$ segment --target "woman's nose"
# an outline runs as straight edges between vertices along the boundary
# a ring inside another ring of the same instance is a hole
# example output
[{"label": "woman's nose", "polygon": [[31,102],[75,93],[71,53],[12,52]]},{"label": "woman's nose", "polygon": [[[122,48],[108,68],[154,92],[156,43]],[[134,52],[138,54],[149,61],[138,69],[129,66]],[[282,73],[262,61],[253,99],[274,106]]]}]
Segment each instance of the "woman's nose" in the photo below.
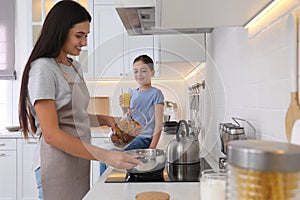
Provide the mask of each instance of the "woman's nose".
[{"label": "woman's nose", "polygon": [[84,37],[80,42],[81,45],[83,46],[87,46],[87,37]]}]

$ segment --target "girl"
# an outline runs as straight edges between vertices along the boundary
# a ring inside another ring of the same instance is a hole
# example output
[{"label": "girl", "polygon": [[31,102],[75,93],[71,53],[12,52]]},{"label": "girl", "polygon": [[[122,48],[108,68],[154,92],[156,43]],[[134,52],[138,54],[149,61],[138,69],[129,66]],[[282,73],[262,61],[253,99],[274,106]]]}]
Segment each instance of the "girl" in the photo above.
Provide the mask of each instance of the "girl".
[{"label": "girl", "polygon": [[139,87],[131,92],[130,109],[134,110],[138,110],[145,114],[147,118],[148,125],[146,129],[136,138],[137,141],[132,143],[129,147],[130,149],[145,148],[156,148],[161,134],[163,121],[164,103],[164,97],[161,91],[151,85],[151,79],[155,74],[153,61],[148,55],[142,55],[137,57],[134,61],[133,66],[134,77],[139,86]]},{"label": "girl", "polygon": [[[133,66],[134,77],[139,86],[139,87],[131,91],[130,109],[139,111],[143,113],[146,117],[148,122],[147,126],[139,136],[134,139],[124,150],[139,149],[143,149],[148,148],[155,149],[158,143],[161,134],[163,123],[164,101],[164,97],[161,91],[151,85],[151,79],[154,75],[154,65],[153,61],[149,56],[145,55],[141,55],[134,59]],[[104,163],[100,163],[100,174],[101,176],[107,167]],[[122,97],[120,97],[120,104],[122,104]]]}]

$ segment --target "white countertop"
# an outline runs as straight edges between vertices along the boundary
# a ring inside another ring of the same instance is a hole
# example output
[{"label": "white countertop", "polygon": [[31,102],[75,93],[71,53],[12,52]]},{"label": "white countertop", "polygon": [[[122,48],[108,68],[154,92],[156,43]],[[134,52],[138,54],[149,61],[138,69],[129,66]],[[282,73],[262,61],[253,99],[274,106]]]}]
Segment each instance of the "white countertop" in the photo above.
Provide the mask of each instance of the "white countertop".
[{"label": "white countertop", "polygon": [[[113,169],[112,168],[108,168],[83,199],[86,200],[104,199],[111,200],[109,199],[116,200],[135,200],[135,195],[141,192],[150,191],[155,191],[166,192],[171,196],[171,200],[200,200],[200,182],[166,182],[132,183],[105,183],[106,179]],[[202,152],[205,156],[206,161],[214,168],[218,168],[218,164],[216,160],[211,157],[207,152]]]},{"label": "white countertop", "polygon": [[[16,139],[23,138],[23,136],[21,132],[19,131],[11,131],[11,132],[5,129],[1,129],[3,130],[0,130],[0,139]],[[104,137],[108,137],[109,131],[110,133],[110,128],[108,127],[102,127],[98,128],[91,128],[91,134],[93,138]]]},{"label": "white countertop", "polygon": [[4,129],[5,130],[0,130],[0,139],[10,139],[23,138],[23,136],[21,132],[19,131],[13,131],[11,132]]},{"label": "white countertop", "polygon": [[167,193],[170,195],[172,200],[184,200],[182,199],[191,200],[200,200],[200,182],[177,182],[159,183],[155,182],[149,183],[104,183],[105,180],[112,170],[112,168],[108,168],[105,172],[101,177],[94,185],[91,189],[83,199],[86,200],[104,199],[107,200],[135,200],[135,195],[141,192],[150,191],[159,191]]}]

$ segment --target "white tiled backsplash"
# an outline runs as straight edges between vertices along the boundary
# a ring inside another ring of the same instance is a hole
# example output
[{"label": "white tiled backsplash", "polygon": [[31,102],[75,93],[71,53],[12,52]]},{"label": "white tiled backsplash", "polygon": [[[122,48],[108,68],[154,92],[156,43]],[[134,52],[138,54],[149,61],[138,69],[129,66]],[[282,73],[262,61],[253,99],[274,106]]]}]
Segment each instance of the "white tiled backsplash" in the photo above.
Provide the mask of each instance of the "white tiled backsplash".
[{"label": "white tiled backsplash", "polygon": [[212,34],[208,36],[208,60],[206,68],[205,75],[207,85],[206,96],[206,121],[205,123],[207,134],[211,136],[206,145],[210,148],[215,145],[218,139],[218,124],[222,122],[233,122],[231,117],[238,117],[246,119],[255,126],[259,135],[263,139],[272,140],[287,141],[285,133],[285,115],[290,102],[290,70],[288,64],[287,31],[287,17],[290,12],[298,11],[300,8],[300,1],[292,0],[286,3],[270,16],[263,19],[257,27],[247,30],[242,27],[222,28],[215,29]]}]

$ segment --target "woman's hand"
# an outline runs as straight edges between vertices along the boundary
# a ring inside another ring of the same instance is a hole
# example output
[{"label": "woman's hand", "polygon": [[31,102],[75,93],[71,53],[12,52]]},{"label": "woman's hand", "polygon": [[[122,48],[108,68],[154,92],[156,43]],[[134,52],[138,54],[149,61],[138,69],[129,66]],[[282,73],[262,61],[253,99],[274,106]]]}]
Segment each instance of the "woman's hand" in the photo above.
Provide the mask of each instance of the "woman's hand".
[{"label": "woman's hand", "polygon": [[122,117],[113,117],[113,122],[112,120],[110,126],[111,128],[113,133],[116,133],[117,131],[117,129],[118,125],[116,125],[120,122],[121,118]]},{"label": "woman's hand", "polygon": [[108,150],[104,156],[102,161],[115,168],[122,169],[130,169],[140,164],[142,164],[142,162],[135,158],[135,157],[124,152]]}]

